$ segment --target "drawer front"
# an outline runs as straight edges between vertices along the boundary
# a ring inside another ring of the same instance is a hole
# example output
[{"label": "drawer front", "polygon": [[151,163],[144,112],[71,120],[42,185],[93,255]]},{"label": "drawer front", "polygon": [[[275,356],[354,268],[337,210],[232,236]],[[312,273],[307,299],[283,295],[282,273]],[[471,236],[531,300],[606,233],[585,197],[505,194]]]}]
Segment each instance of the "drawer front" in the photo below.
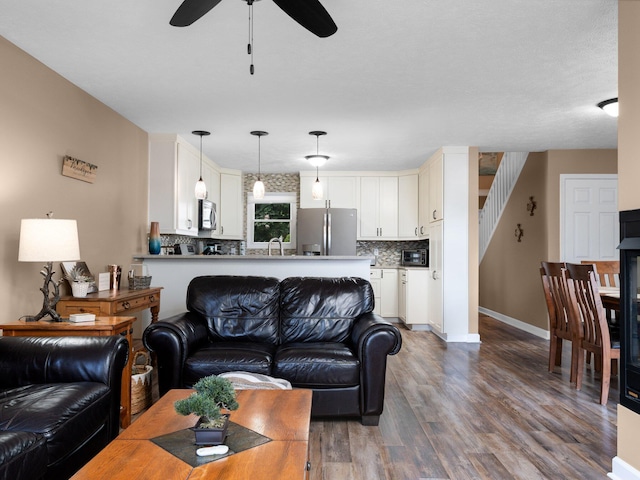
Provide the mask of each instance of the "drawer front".
[{"label": "drawer front", "polygon": [[145,296],[126,300],[118,301],[116,305],[116,313],[124,312],[129,310],[140,309],[148,307],[151,303],[150,296]]},{"label": "drawer front", "polygon": [[61,308],[58,306],[57,310],[60,315],[65,318],[72,314],[83,313],[91,313],[97,316],[101,315],[102,313],[99,305],[88,303],[83,303],[71,304],[67,303]]}]

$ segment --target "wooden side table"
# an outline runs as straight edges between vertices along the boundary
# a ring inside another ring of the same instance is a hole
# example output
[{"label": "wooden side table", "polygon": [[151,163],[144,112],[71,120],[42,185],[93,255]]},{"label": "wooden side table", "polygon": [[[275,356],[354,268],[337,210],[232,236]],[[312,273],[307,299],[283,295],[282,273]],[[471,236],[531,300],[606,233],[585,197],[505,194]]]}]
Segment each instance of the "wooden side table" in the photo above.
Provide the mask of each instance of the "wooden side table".
[{"label": "wooden side table", "polygon": [[55,337],[68,336],[98,336],[121,335],[128,339],[130,352],[128,360],[122,374],[121,405],[120,423],[124,429],[131,424],[131,378],[133,358],[132,348],[133,344],[132,336],[133,332],[133,324],[137,318],[132,316],[109,316],[107,317],[96,317],[95,322],[82,322],[78,323],[64,322],[54,322],[42,320],[35,322],[26,322],[21,320],[4,323],[0,323],[0,327],[3,336]]},{"label": "wooden side table", "polygon": [[153,288],[134,290],[125,289],[119,290],[107,290],[89,294],[85,297],[81,298],[70,296],[61,297],[56,306],[56,311],[64,318],[69,318],[70,314],[79,313],[92,313],[98,316],[129,315],[130,313],[150,309],[153,323],[157,321],[160,307],[160,300],[162,287],[153,287]]}]

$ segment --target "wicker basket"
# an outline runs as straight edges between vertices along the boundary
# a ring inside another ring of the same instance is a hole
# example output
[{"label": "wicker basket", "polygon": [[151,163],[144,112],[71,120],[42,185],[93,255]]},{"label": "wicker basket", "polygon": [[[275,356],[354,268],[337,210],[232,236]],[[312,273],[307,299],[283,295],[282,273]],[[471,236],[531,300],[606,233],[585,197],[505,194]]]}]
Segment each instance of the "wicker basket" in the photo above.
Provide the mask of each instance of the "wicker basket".
[{"label": "wicker basket", "polygon": [[134,290],[145,289],[149,288],[151,283],[152,277],[150,276],[128,276],[129,284],[129,289]]},{"label": "wicker basket", "polygon": [[150,364],[150,357],[147,351],[139,351],[135,354],[132,368],[131,391],[131,414],[137,414],[150,406],[152,402],[152,381],[151,377],[153,368]]}]

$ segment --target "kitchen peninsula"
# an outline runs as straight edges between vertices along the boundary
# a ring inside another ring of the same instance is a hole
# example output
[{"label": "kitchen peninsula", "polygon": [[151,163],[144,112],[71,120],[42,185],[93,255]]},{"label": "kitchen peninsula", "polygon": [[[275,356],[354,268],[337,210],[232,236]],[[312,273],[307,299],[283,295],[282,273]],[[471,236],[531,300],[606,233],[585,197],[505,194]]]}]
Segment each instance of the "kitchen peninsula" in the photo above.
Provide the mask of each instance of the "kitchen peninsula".
[{"label": "kitchen peninsula", "polygon": [[163,285],[161,318],[165,318],[185,311],[187,285],[195,277],[205,275],[271,276],[280,279],[293,276],[309,276],[328,277],[351,276],[369,279],[371,258],[367,256],[299,256],[295,255],[283,256],[251,255],[139,255],[132,257],[137,261],[141,261],[147,266],[152,277],[152,285]]}]

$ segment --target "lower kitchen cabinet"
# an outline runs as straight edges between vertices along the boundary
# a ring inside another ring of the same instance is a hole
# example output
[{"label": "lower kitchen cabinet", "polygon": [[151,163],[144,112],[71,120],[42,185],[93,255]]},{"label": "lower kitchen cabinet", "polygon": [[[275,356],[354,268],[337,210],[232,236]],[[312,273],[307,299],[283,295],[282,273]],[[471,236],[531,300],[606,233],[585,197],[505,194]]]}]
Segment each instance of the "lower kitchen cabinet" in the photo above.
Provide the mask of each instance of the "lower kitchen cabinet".
[{"label": "lower kitchen cabinet", "polygon": [[370,282],[374,291],[374,295],[375,305],[374,312],[383,317],[398,317],[398,270],[394,268],[384,269],[371,269]]},{"label": "lower kitchen cabinet", "polygon": [[398,270],[398,289],[399,305],[398,312],[400,320],[404,322],[407,327],[411,329],[428,329],[428,316],[427,309],[428,283],[430,271],[426,268],[415,267],[417,268],[403,268]]}]

